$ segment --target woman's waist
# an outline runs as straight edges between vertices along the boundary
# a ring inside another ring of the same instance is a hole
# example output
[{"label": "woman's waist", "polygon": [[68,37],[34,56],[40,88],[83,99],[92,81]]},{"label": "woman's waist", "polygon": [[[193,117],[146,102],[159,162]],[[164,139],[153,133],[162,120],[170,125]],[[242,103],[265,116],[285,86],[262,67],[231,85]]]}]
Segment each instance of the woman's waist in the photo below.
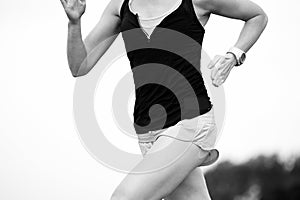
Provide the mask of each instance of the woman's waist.
[{"label": "woman's waist", "polygon": [[189,94],[191,93],[182,93],[178,95],[170,94],[161,94],[161,93],[150,95],[141,95],[138,93],[136,93],[136,97],[135,101],[134,110],[149,110],[152,105],[158,104],[166,108],[170,107],[174,109],[180,109],[178,108],[185,109],[197,109],[197,107],[202,108],[207,108],[211,106],[210,98],[208,95],[206,90],[192,95]]},{"label": "woman's waist", "polygon": [[165,117],[161,115],[150,119],[151,120],[147,120],[141,116],[135,119],[134,126],[135,129],[137,134],[142,134],[150,132],[159,132],[177,124],[179,124],[187,120],[195,120],[199,118],[200,119],[207,120],[205,119],[211,118],[213,111],[213,105],[211,104],[210,106],[204,109],[203,110],[202,108],[200,112],[194,112],[188,111],[190,112],[184,112],[180,113],[176,112],[170,113]]},{"label": "woman's waist", "polygon": [[162,102],[157,101],[152,103],[153,102],[146,102],[140,101],[138,104],[136,101],[134,108],[134,123],[145,125],[151,122],[155,122],[160,123],[166,121],[174,121],[178,120],[191,118],[207,113],[211,109],[213,105],[210,100],[209,96],[199,96],[195,97],[187,96],[180,101],[171,99],[168,102],[166,99]]}]

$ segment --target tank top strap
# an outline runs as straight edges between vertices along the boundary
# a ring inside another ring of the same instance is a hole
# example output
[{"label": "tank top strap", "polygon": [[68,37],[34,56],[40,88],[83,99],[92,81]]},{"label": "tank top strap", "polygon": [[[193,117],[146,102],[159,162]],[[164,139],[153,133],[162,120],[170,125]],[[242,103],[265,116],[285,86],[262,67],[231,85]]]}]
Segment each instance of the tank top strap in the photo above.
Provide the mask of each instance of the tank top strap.
[{"label": "tank top strap", "polygon": [[183,7],[187,12],[192,14],[194,11],[193,3],[192,0],[183,0],[184,2]]},{"label": "tank top strap", "polygon": [[126,8],[128,8],[129,0],[123,0],[123,1],[120,11],[120,15],[121,21],[123,19],[124,13]]},{"label": "tank top strap", "polygon": [[202,31],[205,32],[205,30],[203,26],[200,22],[195,11],[193,3],[193,0],[182,0],[184,1],[183,8],[188,14],[188,15],[195,24],[197,24]]}]

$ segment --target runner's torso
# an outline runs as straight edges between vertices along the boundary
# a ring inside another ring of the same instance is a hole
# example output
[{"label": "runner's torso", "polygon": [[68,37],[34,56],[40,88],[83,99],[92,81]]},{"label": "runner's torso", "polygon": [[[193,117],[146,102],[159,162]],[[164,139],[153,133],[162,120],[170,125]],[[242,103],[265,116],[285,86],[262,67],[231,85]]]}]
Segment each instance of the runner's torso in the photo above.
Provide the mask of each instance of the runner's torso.
[{"label": "runner's torso", "polygon": [[212,104],[206,90],[200,69],[201,49],[203,38],[205,31],[203,27],[197,18],[193,7],[192,0],[183,0],[177,8],[163,18],[153,30],[151,34],[147,34],[141,26],[138,14],[133,13],[130,9],[128,0],[124,0],[121,9],[121,31],[133,75],[135,86],[136,97],[134,109],[134,127],[137,134],[142,134],[152,130],[156,130],[169,127],[184,119],[189,119],[208,112],[211,108]]}]

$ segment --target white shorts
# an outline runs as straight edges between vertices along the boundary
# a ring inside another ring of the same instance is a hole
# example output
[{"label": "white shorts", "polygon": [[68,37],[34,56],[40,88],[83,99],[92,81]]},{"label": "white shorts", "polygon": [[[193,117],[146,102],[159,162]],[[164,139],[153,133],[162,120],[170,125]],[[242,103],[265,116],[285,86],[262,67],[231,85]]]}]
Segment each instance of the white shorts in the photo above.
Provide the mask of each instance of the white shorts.
[{"label": "white shorts", "polygon": [[218,132],[214,116],[214,110],[212,106],[211,110],[206,113],[190,119],[185,119],[180,121],[176,124],[167,128],[162,129],[148,132],[143,134],[137,134],[138,138],[138,142],[143,156],[145,156],[147,152],[158,138],[158,137],[163,136],[169,137],[186,142],[191,142],[196,145],[203,150],[208,151],[209,155],[207,158],[200,166],[206,166],[212,164],[218,160],[219,156],[219,150],[215,149],[215,145],[217,140]]}]

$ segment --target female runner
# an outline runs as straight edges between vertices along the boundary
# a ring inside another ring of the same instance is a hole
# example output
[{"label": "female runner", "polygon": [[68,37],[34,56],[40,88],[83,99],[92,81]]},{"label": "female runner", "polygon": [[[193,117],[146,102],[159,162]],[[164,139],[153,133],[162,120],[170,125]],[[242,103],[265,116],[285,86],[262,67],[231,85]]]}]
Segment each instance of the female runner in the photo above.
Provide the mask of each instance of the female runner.
[{"label": "female runner", "polygon": [[[86,4],[85,0],[60,0],[69,19],[67,51],[69,66],[74,77],[83,76],[89,72],[110,46],[121,31],[132,70],[136,88],[136,98],[134,110],[134,126],[139,140],[139,144],[144,158],[133,170],[149,169],[150,165],[172,163],[151,173],[135,174],[128,174],[111,195],[112,200],[188,200],[211,199],[200,166],[210,165],[218,159],[219,153],[214,147],[217,137],[213,106],[207,93],[200,69],[201,45],[205,31],[204,27],[212,13],[218,15],[241,20],[245,22],[236,43],[228,50],[224,56],[216,55],[208,67],[212,69],[211,78],[213,83],[216,87],[224,83],[233,67],[241,65],[245,60],[247,52],[259,38],[267,23],[267,17],[264,11],[256,4],[248,0],[111,0],[105,9],[98,23],[83,41],[81,34],[81,17],[85,11]],[[164,149],[167,145],[169,149],[166,153],[154,154],[159,150]],[[180,156],[171,163],[172,159],[178,152],[182,152]],[[171,71],[162,66],[167,65]],[[192,144],[186,149],[187,144]],[[142,66],[142,70],[137,70]]]}]

